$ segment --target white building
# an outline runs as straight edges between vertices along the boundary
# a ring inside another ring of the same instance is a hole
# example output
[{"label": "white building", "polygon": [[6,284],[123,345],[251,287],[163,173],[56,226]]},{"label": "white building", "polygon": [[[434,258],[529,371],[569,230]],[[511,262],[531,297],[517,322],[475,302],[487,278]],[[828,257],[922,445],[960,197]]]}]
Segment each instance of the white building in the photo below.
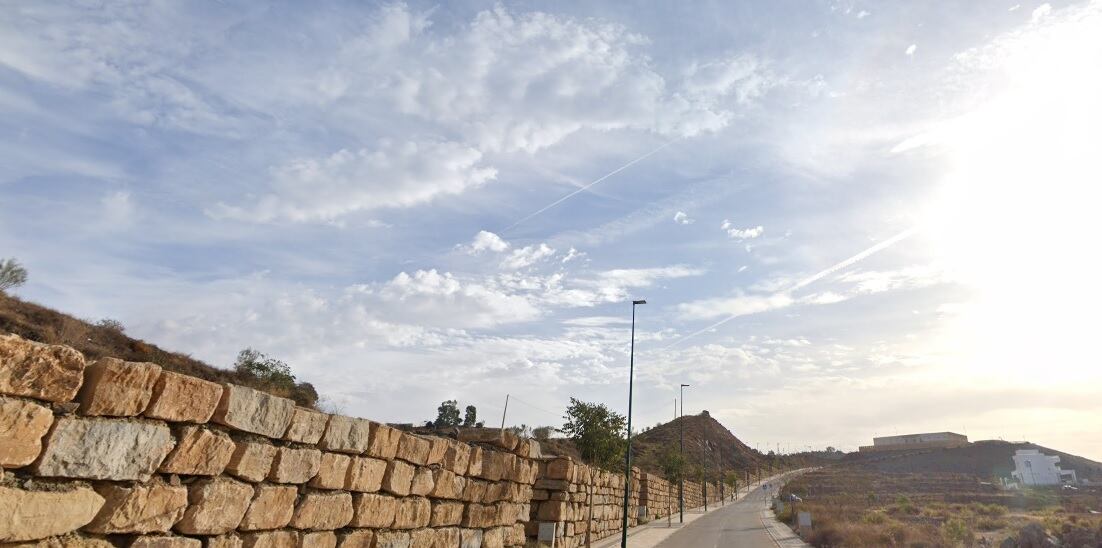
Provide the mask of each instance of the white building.
[{"label": "white building", "polygon": [[1058,465],[1060,457],[1045,455],[1034,449],[1019,449],[1012,458],[1016,469],[1011,473],[1022,485],[1058,485],[1064,483],[1073,483],[1077,481],[1075,470],[1062,470]]}]

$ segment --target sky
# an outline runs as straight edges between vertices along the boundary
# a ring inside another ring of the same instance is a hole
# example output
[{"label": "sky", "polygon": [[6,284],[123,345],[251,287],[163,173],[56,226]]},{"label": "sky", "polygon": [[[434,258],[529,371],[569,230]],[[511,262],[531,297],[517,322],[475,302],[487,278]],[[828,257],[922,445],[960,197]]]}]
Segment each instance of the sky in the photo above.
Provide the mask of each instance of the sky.
[{"label": "sky", "polygon": [[246,346],[283,360],[322,394],[325,409],[391,422],[430,421],[445,398],[476,405],[486,423],[499,424],[508,393],[507,424],[558,425],[571,396],[626,412],[633,298],[648,300],[636,309],[633,422],[637,429],[671,419],[682,382],[686,415],[707,410],[748,444],[763,449],[856,448],[878,435],[950,430],[978,439],[1024,440],[1102,460],[1102,368],[1094,342],[1102,303],[1098,205],[1102,196],[1102,1],[1034,3],[995,0],[928,3],[770,0],[745,2],[147,2],[5,3],[0,16],[0,256],[20,259],[31,278],[15,295],[91,320],[117,318],[130,334],[226,368]]}]

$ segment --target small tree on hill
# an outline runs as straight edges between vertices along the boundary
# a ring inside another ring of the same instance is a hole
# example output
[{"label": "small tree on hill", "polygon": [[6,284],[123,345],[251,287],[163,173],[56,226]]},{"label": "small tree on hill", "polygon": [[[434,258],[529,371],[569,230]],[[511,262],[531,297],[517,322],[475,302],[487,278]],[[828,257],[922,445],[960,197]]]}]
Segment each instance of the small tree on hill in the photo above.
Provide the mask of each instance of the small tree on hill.
[{"label": "small tree on hill", "polygon": [[565,422],[561,430],[566,436],[572,439],[579,450],[583,459],[590,463],[606,468],[615,468],[623,458],[625,446],[625,417],[608,409],[605,405],[588,403],[572,398],[564,416]]},{"label": "small tree on hill", "polygon": [[0,293],[9,289],[23,285],[27,280],[27,270],[14,258],[0,260]]},{"label": "small tree on hill", "polygon": [[541,426],[533,428],[532,433],[534,438],[539,441],[545,441],[550,439],[551,435],[555,429],[550,426]]},{"label": "small tree on hill", "polygon": [[477,408],[473,405],[467,405],[465,409],[462,426],[467,427],[474,427],[477,422]]},{"label": "small tree on hill", "polygon": [[436,428],[449,427],[455,427],[461,424],[460,414],[458,406],[457,400],[445,400],[438,408],[438,414],[436,420],[432,423]]},{"label": "small tree on hill", "polygon": [[235,365],[235,370],[258,379],[276,387],[288,390],[294,390],[296,379],[292,373],[289,365],[282,361],[271,357],[252,348],[247,348],[239,352]]},{"label": "small tree on hill", "polygon": [[659,465],[666,480],[672,483],[679,482],[682,478],[685,467],[685,461],[684,457],[680,452],[672,446],[666,446],[659,455]]}]

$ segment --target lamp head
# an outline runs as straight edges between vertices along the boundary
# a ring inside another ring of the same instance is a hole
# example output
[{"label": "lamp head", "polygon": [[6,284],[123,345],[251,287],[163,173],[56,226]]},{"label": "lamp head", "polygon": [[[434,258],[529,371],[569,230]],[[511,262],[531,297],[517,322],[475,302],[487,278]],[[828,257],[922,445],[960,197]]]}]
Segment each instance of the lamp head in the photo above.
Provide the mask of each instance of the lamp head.
[{"label": "lamp head", "polygon": [[688,387],[692,385],[688,384],[682,384],[679,386],[684,387]]},{"label": "lamp head", "polygon": [[646,300],[633,300],[632,303],[634,305],[647,304]]}]

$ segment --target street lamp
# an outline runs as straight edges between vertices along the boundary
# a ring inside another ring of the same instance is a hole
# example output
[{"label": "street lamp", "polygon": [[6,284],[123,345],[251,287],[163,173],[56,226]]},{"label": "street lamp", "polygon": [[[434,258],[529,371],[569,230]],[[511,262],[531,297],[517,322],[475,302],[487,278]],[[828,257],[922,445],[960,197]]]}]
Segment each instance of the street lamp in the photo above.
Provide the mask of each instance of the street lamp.
[{"label": "street lamp", "polygon": [[634,349],[635,315],[635,306],[646,304],[646,300],[632,300],[632,319],[629,374],[629,399],[627,421],[627,446],[625,458],[625,487],[623,504],[621,548],[627,548],[627,537],[628,521],[629,501],[631,489],[631,429],[632,407],[633,377]]},{"label": "street lamp", "polygon": [[684,404],[683,388],[691,386],[688,384],[680,384],[681,406],[681,415],[679,419],[680,437],[680,447],[681,469],[679,476],[679,522],[683,524],[684,503],[683,490],[685,466],[684,455],[684,439],[683,416],[683,402]]}]

